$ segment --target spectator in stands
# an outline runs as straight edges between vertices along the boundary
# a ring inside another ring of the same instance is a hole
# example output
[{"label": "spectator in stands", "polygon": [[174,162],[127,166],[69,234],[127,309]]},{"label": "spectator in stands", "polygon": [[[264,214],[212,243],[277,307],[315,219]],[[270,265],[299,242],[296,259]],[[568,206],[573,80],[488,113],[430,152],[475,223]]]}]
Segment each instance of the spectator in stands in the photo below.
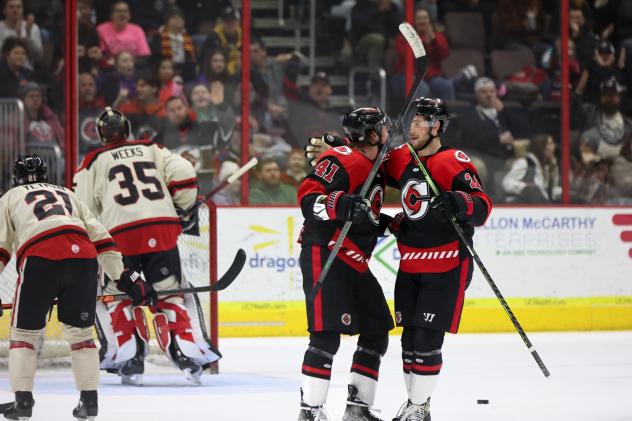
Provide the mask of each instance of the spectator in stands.
[{"label": "spectator in stands", "polygon": [[632,135],[628,135],[624,141],[619,155],[614,158],[613,164],[611,170],[611,179],[614,192],[622,204],[632,204]]},{"label": "spectator in stands", "polygon": [[99,91],[106,101],[107,104],[111,104],[114,108],[127,101],[136,97],[136,87],[135,64],[134,56],[130,53],[126,52],[122,52],[115,57],[114,68],[109,71],[102,74],[98,80]]},{"label": "spectator in stands", "polygon": [[112,3],[110,16],[111,20],[98,25],[97,29],[101,42],[100,46],[106,58],[111,58],[118,55],[123,52],[129,53],[136,57],[144,57],[151,54],[144,31],[137,25],[130,23],[131,16],[129,6],[126,1],[117,0]]},{"label": "spectator in stands", "polygon": [[227,146],[230,141],[232,133],[226,134],[218,130],[218,125],[211,122],[205,122],[201,123],[195,120],[195,115],[189,107],[183,97],[171,97],[166,104],[166,118],[163,128],[156,138],[156,142],[161,144],[170,149],[177,149],[181,147],[205,147],[219,150]]},{"label": "spectator in stands", "polygon": [[197,59],[195,49],[192,38],[187,32],[185,28],[185,18],[181,10],[176,7],[172,7],[168,12],[165,18],[165,24],[159,31],[152,44],[152,51],[154,55],[171,59],[175,66],[177,73],[181,74],[185,81],[192,80],[195,75],[196,63]]},{"label": "spectator in stands", "polygon": [[461,143],[463,148],[477,154],[484,161],[489,179],[487,183],[488,190],[493,194],[496,190],[496,179],[504,170],[506,160],[514,156],[514,140],[518,138],[524,138],[528,136],[529,124],[525,114],[507,109],[498,96],[494,81],[486,76],[476,80],[475,87],[476,105],[468,109],[461,117],[460,123],[461,131]]},{"label": "spectator in stands", "polygon": [[[561,58],[561,39],[557,38],[554,46],[549,47],[542,55],[542,67],[547,73],[548,79],[541,87],[544,98],[554,101],[560,101],[562,93]],[[573,40],[569,38],[568,44],[569,64],[569,81],[571,85],[571,90],[575,88],[579,82],[581,71],[580,62],[576,59],[575,46]]]},{"label": "spectator in stands", "polygon": [[632,132],[632,120],[622,114],[620,110],[622,87],[614,78],[610,78],[601,84],[601,93],[599,106],[595,114],[591,120],[590,128],[580,135],[580,144],[589,148],[601,158],[614,158],[619,155],[624,141]]},{"label": "spectator in stands", "polygon": [[545,17],[541,0],[499,0],[497,4],[496,18],[499,31],[497,41],[500,47],[512,47],[517,43],[525,46],[532,47],[541,45],[546,41],[545,36],[546,31],[545,22]]},{"label": "spectator in stands", "polygon": [[304,151],[301,149],[293,149],[290,153],[287,160],[287,169],[282,175],[282,182],[297,188],[306,176],[308,167]]},{"label": "spectator in stands", "polygon": [[6,39],[2,47],[2,54],[3,60],[0,61],[0,97],[5,98],[17,98],[19,93],[19,87],[27,83],[36,79],[34,72],[26,67],[28,59],[28,50],[26,41],[14,37]]},{"label": "spectator in stands", "polygon": [[136,98],[127,101],[119,106],[119,110],[125,114],[129,119],[133,127],[150,127],[157,131],[162,127],[162,121],[165,115],[164,105],[160,100],[158,94],[159,94],[160,84],[158,80],[146,73],[140,75],[136,80]]},{"label": "spectator in stands", "polygon": [[20,97],[24,103],[25,121],[25,137],[27,145],[32,144],[55,144],[62,149],[64,148],[64,131],[59,121],[51,109],[44,104],[42,91],[37,83],[33,82],[29,82],[20,88]]},{"label": "spectator in stands", "polygon": [[582,68],[585,68],[593,59],[597,45],[598,38],[587,23],[584,13],[584,8],[579,6],[570,5],[569,17],[570,33],[570,37],[576,45],[577,58]]},{"label": "spectator in stands", "polygon": [[317,71],[312,78],[308,88],[307,97],[301,101],[292,101],[289,106],[288,110],[289,114],[289,123],[294,141],[294,144],[304,143],[308,138],[315,137],[320,137],[324,128],[329,131],[336,132],[341,131],[340,124],[340,114],[330,105],[330,98],[333,92],[328,75],[323,71]]},{"label": "spectator in stands", "polygon": [[612,159],[594,160],[584,165],[583,169],[571,180],[570,191],[572,203],[595,204],[603,204],[608,202],[612,197],[614,193],[612,187],[610,170],[612,163]]},{"label": "spectator in stands", "polygon": [[174,62],[169,58],[164,58],[164,57],[159,60],[155,70],[156,77],[160,83],[160,88],[159,95],[160,101],[164,104],[170,98],[176,96],[183,96],[183,82],[180,76],[176,74]]},{"label": "spectator in stands", "polygon": [[276,160],[267,158],[259,160],[256,173],[257,179],[253,181],[250,190],[249,198],[250,204],[296,204],[296,196],[297,192],[296,188],[281,181],[281,173],[280,168]]},{"label": "spectator in stands", "polygon": [[[450,54],[450,47],[448,44],[448,40],[442,32],[435,32],[433,23],[430,19],[430,13],[425,9],[420,8],[415,11],[415,29],[423,41],[428,59],[428,69],[423,81],[417,91],[416,96],[435,97],[441,98],[445,101],[454,99],[454,87],[451,80],[443,76],[441,69],[441,62],[447,58]],[[404,85],[405,82],[404,71],[406,60],[406,55],[410,48],[402,35],[398,35],[395,46],[397,56],[391,73],[394,74],[391,83],[395,92],[406,92]]]},{"label": "spectator in stands", "polygon": [[210,33],[201,48],[198,62],[204,62],[208,56],[209,52],[220,48],[227,52],[228,57],[227,66],[228,74],[232,76],[236,73],[240,66],[241,51],[242,43],[242,37],[239,18],[239,14],[231,4],[222,9],[220,22],[216,25],[211,34]]},{"label": "spectator in stands", "polygon": [[[40,29],[35,20],[34,15],[30,14],[24,18],[23,0],[6,0],[3,11],[5,19],[0,22],[0,46],[3,46],[4,42],[10,37],[14,37],[25,41],[27,45],[31,60],[36,61],[42,58],[43,48]],[[26,67],[33,68],[32,61]]]},{"label": "spectator in stands", "polygon": [[[103,56],[100,46],[100,40],[95,23],[96,17],[93,5],[92,0],[78,0],[77,5],[78,29],[78,40],[77,53],[79,60],[85,62],[80,66],[94,68],[99,68],[106,67],[106,63],[102,62]],[[80,53],[80,48],[84,49],[83,53]]]},{"label": "spectator in stands", "polygon": [[234,111],[223,98],[223,96],[214,95],[205,84],[195,84],[191,90],[191,100],[192,108],[196,115],[197,121],[201,122],[216,122],[226,133],[234,128],[236,115]]},{"label": "spectator in stands", "polygon": [[[238,179],[232,183],[227,185],[221,190],[211,197],[211,200],[217,205],[233,205],[240,204],[241,200],[240,190],[241,192],[241,180]],[[236,162],[230,161],[226,161],[222,162],[218,176],[215,181],[213,188],[214,187],[220,184],[230,176],[237,172],[240,167]]]},{"label": "spectator in stands", "polygon": [[223,49],[216,49],[211,51],[204,62],[200,73],[196,79],[196,84],[206,84],[210,92],[213,104],[218,107],[231,107],[235,99],[235,85],[228,74],[227,65],[227,55]]},{"label": "spectator in stands", "polygon": [[251,81],[255,94],[255,100],[252,107],[252,113],[258,121],[262,122],[267,133],[279,136],[287,135],[287,98],[299,98],[296,83],[301,63],[301,57],[299,53],[280,54],[275,57],[269,57],[264,42],[258,38],[254,38],[250,43],[251,63]]},{"label": "spectator in stands", "polygon": [[402,19],[402,14],[397,5],[393,0],[357,0],[351,11],[351,29],[350,40],[354,50],[354,56],[363,63],[373,67],[384,67],[384,56],[389,40],[397,34],[398,26]]},{"label": "spectator in stands", "polygon": [[559,170],[555,156],[555,142],[551,136],[544,134],[539,134],[532,137],[530,141],[527,155],[514,161],[510,170],[505,176],[502,182],[507,202],[524,203],[547,203],[558,201],[561,195],[561,188],[559,182]]},{"label": "spectator in stands", "polygon": [[580,80],[577,85],[575,92],[586,100],[594,104],[598,103],[600,98],[600,87],[603,82],[613,78],[620,82],[622,81],[622,74],[621,69],[625,63],[616,59],[614,46],[609,41],[600,41],[596,50],[593,59],[583,71]]},{"label": "spectator in stands", "polygon": [[98,148],[101,144],[96,129],[96,121],[106,105],[104,99],[97,95],[96,81],[91,72],[83,72],[79,74],[78,80],[79,114],[78,118],[79,136],[79,154],[82,156],[89,151]]}]

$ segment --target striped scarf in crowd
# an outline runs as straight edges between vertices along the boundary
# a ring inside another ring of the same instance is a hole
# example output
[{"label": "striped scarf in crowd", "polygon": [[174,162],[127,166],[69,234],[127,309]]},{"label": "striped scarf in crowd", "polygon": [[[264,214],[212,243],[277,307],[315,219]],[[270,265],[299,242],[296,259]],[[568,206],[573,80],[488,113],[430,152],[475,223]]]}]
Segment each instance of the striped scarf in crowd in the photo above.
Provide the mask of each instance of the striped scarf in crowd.
[{"label": "striped scarf in crowd", "polygon": [[[171,44],[170,33],[164,29],[160,34],[161,36],[161,53],[163,57],[173,58],[173,52]],[[193,42],[191,37],[185,30],[182,34],[185,53],[185,61],[195,61],[195,51]]]}]

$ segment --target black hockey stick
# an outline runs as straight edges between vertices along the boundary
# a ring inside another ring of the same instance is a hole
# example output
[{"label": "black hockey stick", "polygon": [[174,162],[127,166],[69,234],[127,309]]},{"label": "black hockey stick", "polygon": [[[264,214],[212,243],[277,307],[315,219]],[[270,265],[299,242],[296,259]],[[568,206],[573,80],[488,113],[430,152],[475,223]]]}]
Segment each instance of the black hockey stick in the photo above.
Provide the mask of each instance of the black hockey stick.
[{"label": "black hockey stick", "polygon": [[[498,299],[501,305],[506,312],[518,333],[539,367],[546,377],[550,376],[550,373],[531,342],[497,286],[473,247],[468,241],[462,228],[458,222],[455,216],[451,216],[449,219],[461,241],[465,246]],[[436,198],[440,192],[427,170],[421,161],[417,153],[411,145],[407,144],[410,152],[433,192]]]},{"label": "black hockey stick", "polygon": [[[192,293],[210,292],[214,292],[223,290],[230,286],[241,272],[246,262],[246,254],[243,249],[239,249],[229,269],[214,283],[204,286],[155,291],[159,297],[168,295]],[[114,295],[105,295],[97,296],[97,300],[107,303],[107,302],[120,301],[131,298],[126,294],[116,294]]]},{"label": "black hockey stick", "polygon": [[[427,70],[427,59],[425,50],[422,42],[419,36],[415,30],[410,24],[404,22],[399,25],[399,29],[411,48],[415,57],[415,63],[417,70],[417,75],[397,118],[395,125],[391,130],[387,139],[377,156],[374,162],[373,166],[362,187],[360,193],[360,197],[365,197],[377,173],[386,153],[411,105],[413,97]],[[313,302],[320,289],[346,237],[351,226],[351,221],[346,221],[332,250],[321,272],[316,284],[312,289],[308,297],[308,302]]]},{"label": "black hockey stick", "polygon": [[[239,249],[229,269],[214,283],[207,286],[185,288],[168,290],[156,291],[158,296],[190,293],[213,292],[224,290],[231,285],[241,272],[246,261],[246,254],[243,249]],[[113,295],[103,295],[95,297],[99,301],[106,302],[120,301],[131,298],[126,294],[117,294]],[[8,303],[6,304],[2,304],[2,309],[13,309],[13,303]],[[54,306],[58,301],[54,301]]]}]

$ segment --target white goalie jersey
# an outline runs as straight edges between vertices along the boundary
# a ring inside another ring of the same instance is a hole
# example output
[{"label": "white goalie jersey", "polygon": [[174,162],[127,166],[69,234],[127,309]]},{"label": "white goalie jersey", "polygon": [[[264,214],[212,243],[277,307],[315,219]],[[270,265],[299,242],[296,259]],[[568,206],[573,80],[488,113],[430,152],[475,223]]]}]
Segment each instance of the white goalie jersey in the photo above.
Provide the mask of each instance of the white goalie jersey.
[{"label": "white goalie jersey", "polygon": [[73,192],[63,187],[46,183],[33,183],[14,187],[0,198],[0,272],[2,272],[12,253],[16,254],[19,272],[23,263],[29,256],[37,256],[52,260],[61,260],[73,258],[92,258],[97,257],[105,272],[113,279],[118,279],[123,270],[122,256],[108,232],[89,210],[85,204],[78,200]]},{"label": "white goalie jersey", "polygon": [[86,203],[92,212],[100,217],[101,221],[109,231],[124,255],[130,256],[169,250],[175,247],[181,228],[180,220],[176,212],[176,207],[186,211],[195,205],[197,198],[198,186],[195,171],[192,165],[178,154],[172,153],[160,145],[145,141],[129,141],[106,146],[93,151],[85,156],[74,177],[74,188],[78,197]]}]

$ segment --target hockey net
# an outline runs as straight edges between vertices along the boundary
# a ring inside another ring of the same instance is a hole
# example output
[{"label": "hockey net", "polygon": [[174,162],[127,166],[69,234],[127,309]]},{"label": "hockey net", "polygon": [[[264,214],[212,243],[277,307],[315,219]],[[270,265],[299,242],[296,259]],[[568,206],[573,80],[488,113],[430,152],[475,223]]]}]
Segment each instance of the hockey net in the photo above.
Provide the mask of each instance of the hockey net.
[{"label": "hockey net", "polygon": [[[211,223],[209,206],[204,204],[199,207],[198,213],[200,226],[200,236],[181,235],[178,244],[182,264],[183,277],[194,286],[201,286],[208,285],[211,281],[210,246],[211,248],[210,227]],[[39,359],[39,365],[49,367],[67,365],[69,361],[69,348],[67,344],[61,337],[61,324],[57,321],[55,305],[45,331],[40,340],[38,349]],[[12,259],[0,275],[0,297],[3,303],[12,303],[18,276],[14,259]],[[5,310],[4,315],[0,320],[0,366],[6,366],[8,358],[11,315],[11,310]],[[201,294],[199,298],[204,316],[205,327],[211,339],[216,338],[217,326],[217,321],[212,310],[210,294]],[[154,360],[162,359],[158,345],[155,341],[155,334],[153,330],[152,316],[150,312],[146,311],[151,336],[150,351]]]}]

